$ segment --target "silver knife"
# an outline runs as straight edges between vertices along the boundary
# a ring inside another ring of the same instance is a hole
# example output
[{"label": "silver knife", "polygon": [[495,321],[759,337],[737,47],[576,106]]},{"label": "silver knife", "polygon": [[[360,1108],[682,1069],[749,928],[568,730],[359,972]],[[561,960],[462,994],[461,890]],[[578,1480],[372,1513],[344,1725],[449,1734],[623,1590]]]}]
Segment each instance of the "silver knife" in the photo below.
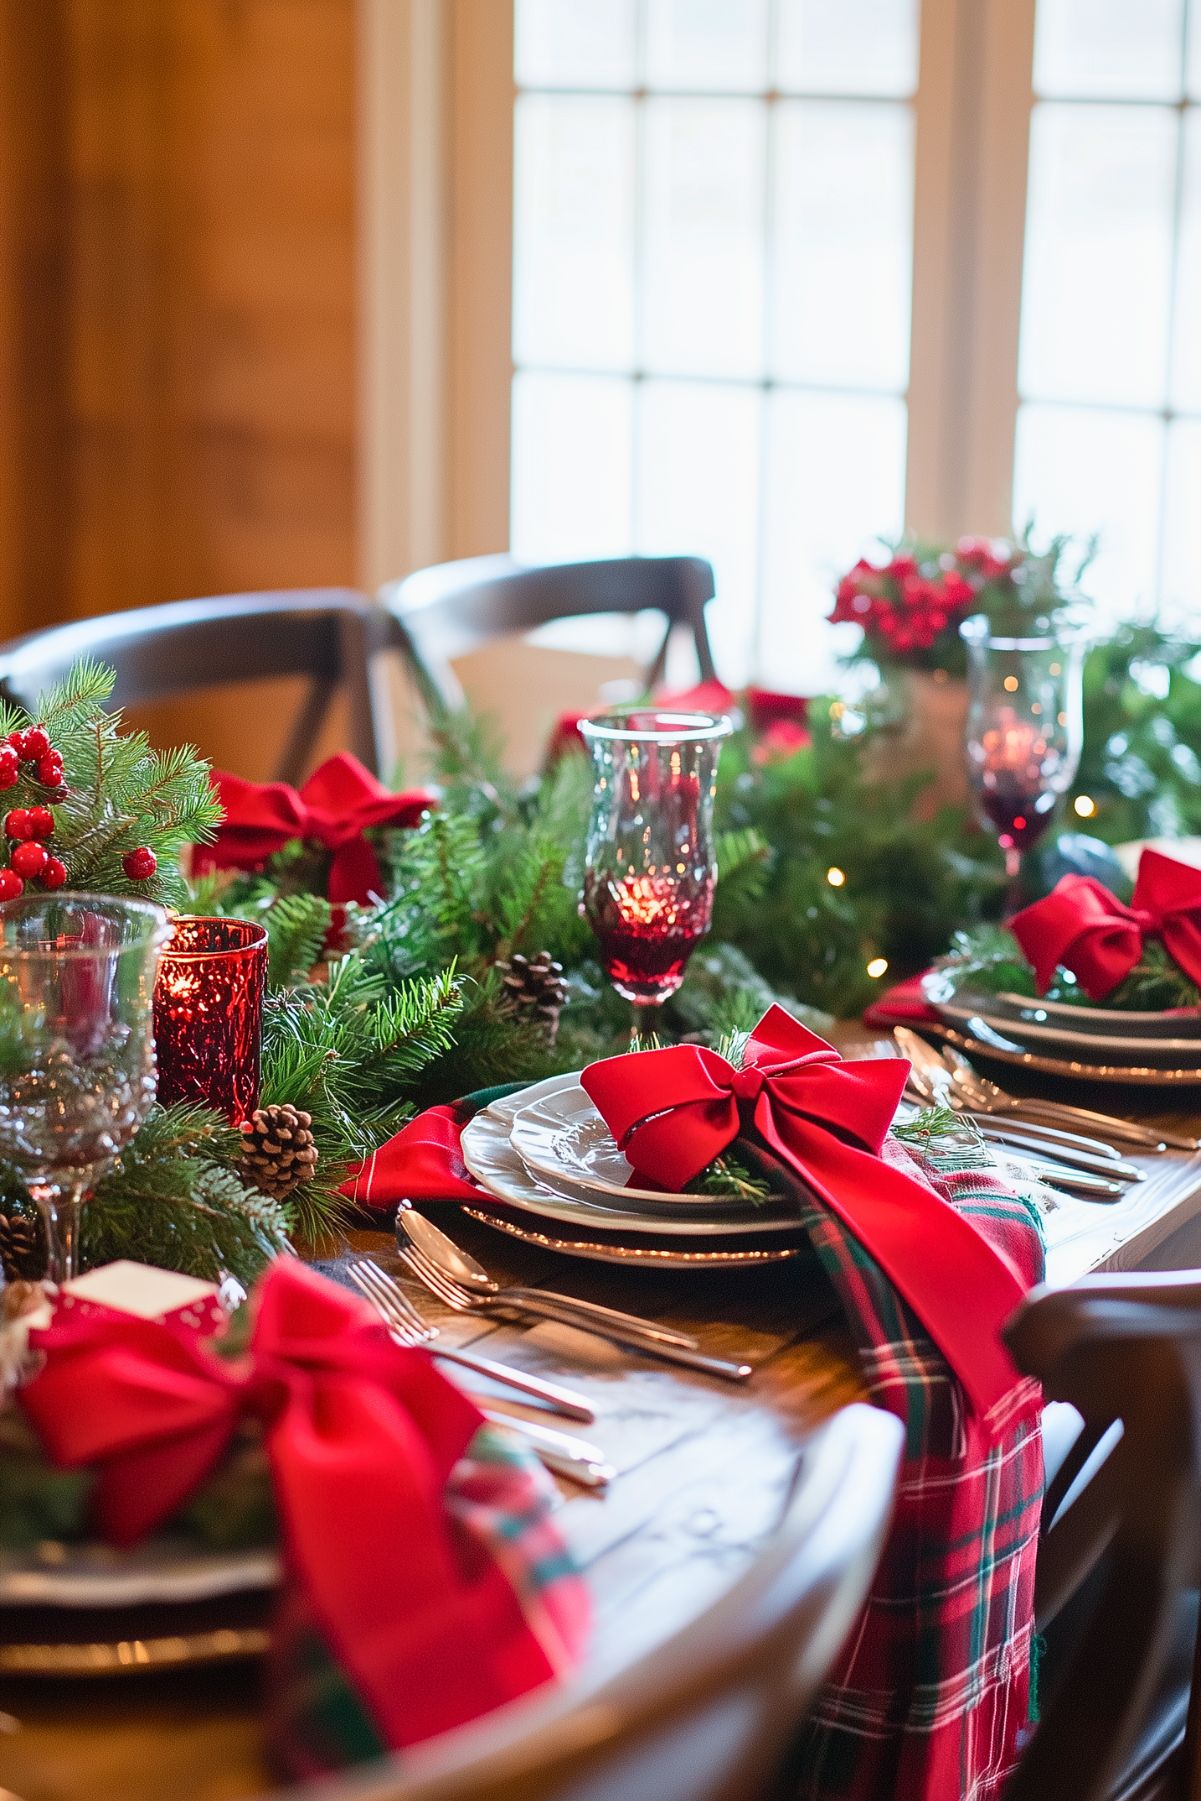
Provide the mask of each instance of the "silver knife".
[{"label": "silver knife", "polygon": [[[1017,1104],[1011,1109],[1017,1116],[1029,1116],[1030,1122],[1053,1121],[1076,1123],[1090,1127],[1094,1132],[1104,1132],[1107,1138],[1135,1144],[1157,1153],[1169,1148],[1196,1152],[1201,1147],[1197,1139],[1134,1123],[1117,1116],[1109,1116],[1063,1103],[1042,1100],[1031,1097],[1013,1097]],[[1052,1127],[1040,1125],[1039,1129],[1049,1133]]]},{"label": "silver knife", "polygon": [[584,1440],[499,1411],[486,1410],[486,1417],[493,1423],[512,1430],[529,1444],[547,1468],[589,1488],[605,1488],[617,1473],[599,1448]]},{"label": "silver knife", "polygon": [[589,1424],[595,1419],[595,1412],[583,1397],[570,1390],[510,1366],[496,1363],[480,1355],[441,1345],[435,1341],[427,1344],[426,1349],[435,1357],[480,1374],[499,1385],[542,1401],[564,1416]]},{"label": "silver knife", "polygon": [[1013,1161],[1052,1187],[1096,1199],[1113,1200],[1120,1199],[1126,1190],[1124,1184],[1082,1171],[1074,1170],[1062,1164],[1049,1164],[1014,1150]]},{"label": "silver knife", "polygon": [[1056,1142],[1053,1150],[1051,1141],[1043,1138],[1020,1122],[1006,1123],[994,1116],[976,1115],[976,1123],[985,1139],[1025,1149],[1033,1154],[1045,1156],[1116,1181],[1141,1182],[1147,1173],[1137,1166],[1119,1159]]}]

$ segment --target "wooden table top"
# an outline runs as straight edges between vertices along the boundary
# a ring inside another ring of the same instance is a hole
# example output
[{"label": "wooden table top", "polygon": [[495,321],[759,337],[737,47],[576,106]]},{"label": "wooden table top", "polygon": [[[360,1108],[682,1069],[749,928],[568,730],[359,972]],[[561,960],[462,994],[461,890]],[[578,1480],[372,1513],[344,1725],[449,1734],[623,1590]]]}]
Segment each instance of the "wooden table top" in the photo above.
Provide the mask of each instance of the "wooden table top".
[{"label": "wooden table top", "polygon": [[[756,1373],[746,1386],[727,1384],[608,1347],[589,1336],[547,1322],[526,1329],[448,1314],[424,1292],[410,1291],[452,1345],[485,1343],[489,1354],[583,1390],[596,1409],[596,1425],[573,1426],[531,1409],[530,1414],[587,1436],[603,1447],[618,1474],[602,1497],[563,1485],[560,1523],[588,1575],[596,1609],[593,1657],[628,1661],[687,1622],[723,1589],[775,1527],[804,1433],[819,1419],[862,1393],[849,1342],[822,1295],[798,1293],[795,1272],[786,1264],[745,1272],[681,1276],[585,1264],[527,1248],[462,1218],[454,1229],[503,1280],[527,1280],[609,1301],[695,1331],[706,1350],[752,1362]],[[8,1681],[0,1703],[14,1719],[13,1731],[0,1731],[0,1781],[24,1801],[230,1801],[271,1787],[259,1750],[255,1672],[244,1668],[75,1682]],[[1111,1206],[1067,1198],[1048,1222],[1050,1279],[1068,1282],[1089,1269],[1201,1263],[1187,1233],[1194,1223],[1201,1238],[1201,1156],[1145,1157],[1148,1179]],[[352,1246],[395,1268],[388,1235],[356,1232]],[[868,1050],[865,1033],[843,1033],[848,1050]],[[524,1410],[495,1390],[488,1402],[518,1414]]]}]

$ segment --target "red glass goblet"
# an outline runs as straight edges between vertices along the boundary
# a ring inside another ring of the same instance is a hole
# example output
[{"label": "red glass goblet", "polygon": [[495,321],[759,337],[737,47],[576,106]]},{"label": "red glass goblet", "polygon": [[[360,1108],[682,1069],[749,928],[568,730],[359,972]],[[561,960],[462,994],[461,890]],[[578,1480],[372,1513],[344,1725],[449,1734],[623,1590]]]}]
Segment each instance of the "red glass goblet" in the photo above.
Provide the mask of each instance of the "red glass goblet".
[{"label": "red glass goblet", "polygon": [[994,827],[1004,856],[1015,902],[1019,897],[1022,855],[1048,831],[1059,799],[1072,782],[1079,764],[1083,735],[1081,668],[1084,645],[1079,635],[1014,637],[994,636],[987,619],[978,616],[960,627],[968,647],[970,696],[967,728],[969,778],[979,813]]},{"label": "red glass goblet", "polygon": [[247,1119],[258,1103],[263,1001],[267,960],[267,933],[260,924],[228,918],[183,917],[174,922],[173,935],[162,955],[154,993],[154,1032],[158,1063],[158,1099],[164,1105],[179,1101],[204,1105],[223,1113],[235,1124]]},{"label": "red glass goblet", "polygon": [[640,1035],[651,1009],[660,1005],[682,984],[688,957],[709,928],[717,872],[711,833],[719,746],[732,729],[729,719],[709,715],[642,708],[598,715],[581,721],[580,729],[594,761],[595,785],[588,835],[582,908],[596,935],[605,971],[619,994],[632,1004],[634,1036]]}]

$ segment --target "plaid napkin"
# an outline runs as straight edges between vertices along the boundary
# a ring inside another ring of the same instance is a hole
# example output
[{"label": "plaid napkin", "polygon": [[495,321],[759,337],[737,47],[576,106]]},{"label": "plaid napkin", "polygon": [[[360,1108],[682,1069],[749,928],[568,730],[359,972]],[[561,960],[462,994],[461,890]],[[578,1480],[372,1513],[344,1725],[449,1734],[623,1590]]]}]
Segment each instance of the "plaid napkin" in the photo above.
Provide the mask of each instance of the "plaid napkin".
[{"label": "plaid napkin", "polygon": [[[900,1417],[906,1428],[906,1451],[892,1529],[864,1614],[805,1730],[799,1801],[989,1801],[1005,1786],[1029,1715],[1034,1572],[1043,1484],[1040,1393],[1032,1382],[1019,1382],[987,1426],[971,1414],[943,1358],[873,1259],[830,1211],[803,1197],[797,1201],[819,1263],[836,1292],[857,1345],[872,1402]],[[1043,1246],[1036,1209],[1002,1183],[985,1145],[964,1139],[916,1155],[889,1139],[883,1156],[933,1188],[1002,1252],[1029,1286],[1043,1277]],[[483,1198],[463,1166],[458,1139],[469,1118],[506,1088],[473,1095],[420,1116],[364,1164],[343,1190],[362,1204],[382,1209],[405,1197],[418,1200]]]},{"label": "plaid napkin", "polygon": [[[1008,1427],[990,1440],[963,1408],[961,1393],[932,1343],[856,1240],[829,1213],[811,1207],[804,1218],[820,1261],[837,1292],[857,1341],[871,1400],[903,1420],[907,1447],[892,1527],[864,1614],[805,1729],[799,1798],[804,1801],[992,1801],[1007,1784],[1030,1715],[1034,1580],[1043,1480],[1039,1390],[1027,1381],[1013,1391]],[[985,1146],[968,1144],[911,1158],[908,1163],[1005,1253],[1032,1286],[1043,1277],[1043,1247],[1036,1209],[999,1180]],[[894,1140],[889,1156],[908,1156]]]}]

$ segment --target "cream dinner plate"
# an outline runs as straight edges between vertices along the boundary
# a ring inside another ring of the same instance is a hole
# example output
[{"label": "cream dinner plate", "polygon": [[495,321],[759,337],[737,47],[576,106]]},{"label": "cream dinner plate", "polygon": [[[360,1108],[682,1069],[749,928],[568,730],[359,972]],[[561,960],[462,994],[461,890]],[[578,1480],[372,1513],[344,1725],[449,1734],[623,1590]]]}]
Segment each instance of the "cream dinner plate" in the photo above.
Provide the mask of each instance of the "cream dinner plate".
[{"label": "cream dinner plate", "polygon": [[532,1172],[552,1183],[568,1182],[575,1191],[609,1197],[613,1202],[652,1209],[661,1214],[678,1214],[682,1209],[725,1212],[729,1216],[755,1217],[755,1212],[778,1205],[778,1196],[762,1202],[760,1209],[727,1196],[685,1191],[677,1193],[640,1187],[633,1181],[634,1170],[613,1139],[609,1129],[576,1077],[569,1077],[562,1087],[520,1106],[512,1122],[511,1139],[514,1149]]},{"label": "cream dinner plate", "polygon": [[462,1150],[466,1167],[491,1193],[522,1212],[559,1223],[578,1231],[643,1235],[656,1238],[777,1238],[797,1234],[797,1224],[765,1209],[761,1215],[748,1208],[707,1207],[703,1216],[635,1211],[622,1207],[614,1195],[579,1191],[562,1179],[545,1178],[527,1167],[510,1139],[510,1124],[517,1111],[509,1102],[542,1097],[550,1088],[578,1085],[575,1075],[549,1079],[508,1102],[497,1103],[478,1114],[463,1131]]},{"label": "cream dinner plate", "polygon": [[179,1605],[275,1587],[279,1573],[279,1558],[271,1548],[206,1553],[191,1542],[163,1536],[128,1550],[117,1550],[99,1543],[42,1543],[22,1553],[9,1552],[0,1557],[0,1605],[11,1608],[32,1606],[71,1609],[106,1609],[150,1605]]}]

